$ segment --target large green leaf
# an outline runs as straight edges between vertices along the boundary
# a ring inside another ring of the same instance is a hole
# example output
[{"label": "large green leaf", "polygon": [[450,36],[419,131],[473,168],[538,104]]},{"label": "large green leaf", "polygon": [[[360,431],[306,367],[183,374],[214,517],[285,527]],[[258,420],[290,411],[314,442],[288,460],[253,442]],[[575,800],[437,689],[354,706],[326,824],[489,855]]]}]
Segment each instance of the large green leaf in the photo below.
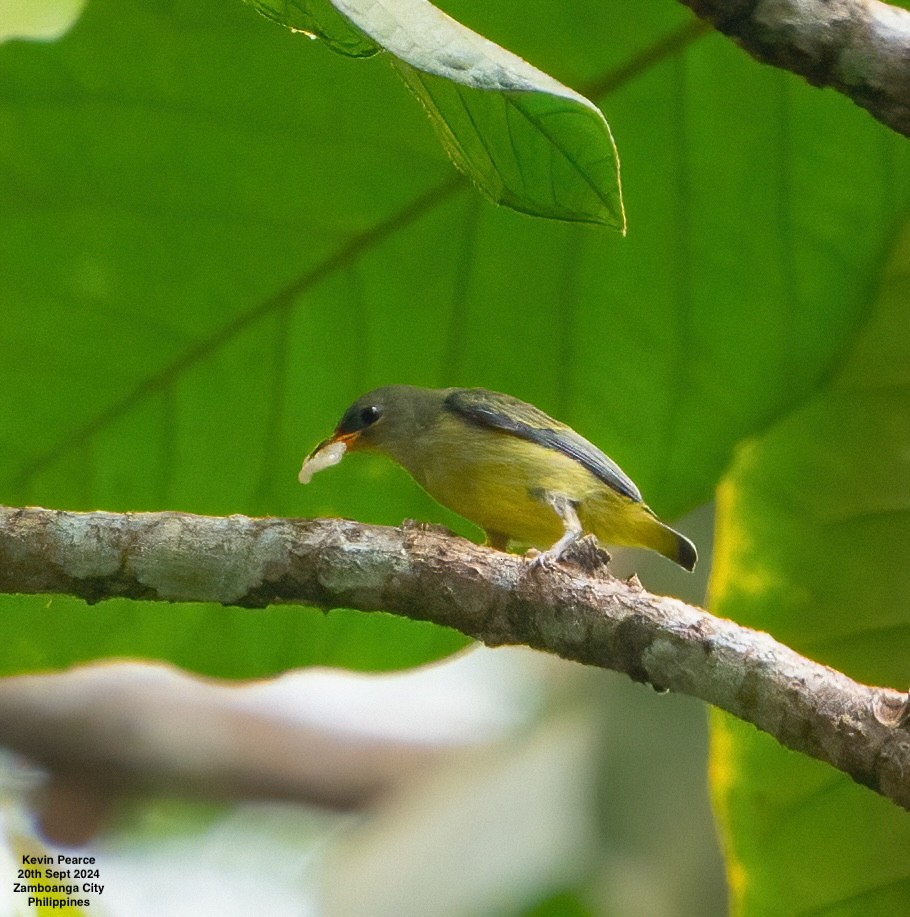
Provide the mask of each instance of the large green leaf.
[{"label": "large green leaf", "polygon": [[[795,648],[866,682],[904,688],[910,683],[910,612],[906,599],[910,592],[910,387],[910,231],[902,233],[875,294],[875,306],[828,387],[761,436],[743,446],[721,490],[713,583],[714,611],[771,632]],[[713,767],[715,796],[727,833],[736,914],[902,915],[910,912],[910,818],[908,814],[818,762],[785,751],[765,735],[717,713],[714,718]]]},{"label": "large green leaf", "polygon": [[495,201],[531,214],[565,220],[605,224],[625,232],[617,151],[606,119],[593,103],[503,48],[468,29],[425,0],[247,0],[268,17],[327,40],[333,49],[352,56],[365,56],[383,50],[390,52],[397,71],[423,104],[453,162]]},{"label": "large green leaf", "polygon": [[[393,524],[408,516],[446,522],[468,535],[475,530],[436,507],[403,473],[378,459],[353,455],[303,489],[295,482],[301,459],[361,391],[388,382],[483,385],[516,394],[567,420],[617,458],[658,512],[670,518],[710,498],[734,446],[809,396],[835,364],[868,306],[864,293],[896,214],[907,204],[907,146],[842,99],[755,64],[719,37],[697,39],[682,8],[647,4],[630,17],[608,4],[487,5],[472,25],[606,104],[622,141],[631,229],[627,240],[589,228],[537,220],[488,204],[453,173],[420,112],[378,59],[355,63],[262,19],[242,4],[161,5],[150,0],[93,0],[72,32],[55,44],[9,43],[0,47],[0,305],[3,321],[0,499],[64,508],[157,509],[302,515],[338,514]],[[100,604],[4,599],[0,625],[6,671],[53,667],[96,656],[147,655],[213,673],[246,674],[317,662],[382,667],[428,659],[453,645],[408,622],[286,610],[257,613],[165,606]],[[469,19],[467,2],[450,12]]]}]

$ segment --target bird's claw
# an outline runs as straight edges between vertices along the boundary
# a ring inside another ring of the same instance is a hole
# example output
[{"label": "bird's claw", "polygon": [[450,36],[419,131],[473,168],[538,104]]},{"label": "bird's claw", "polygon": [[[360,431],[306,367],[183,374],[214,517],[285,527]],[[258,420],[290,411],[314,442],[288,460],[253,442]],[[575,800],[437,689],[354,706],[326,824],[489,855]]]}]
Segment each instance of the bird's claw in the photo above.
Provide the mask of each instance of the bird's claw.
[{"label": "bird's claw", "polygon": [[562,545],[557,545],[542,552],[532,548],[524,555],[530,570],[547,569],[563,561],[579,567],[587,573],[591,574],[603,569],[609,562],[610,554],[602,548],[594,536],[587,535]]},{"label": "bird's claw", "polygon": [[529,570],[545,569],[559,561],[560,554],[551,550],[542,551],[532,548],[524,554]]}]

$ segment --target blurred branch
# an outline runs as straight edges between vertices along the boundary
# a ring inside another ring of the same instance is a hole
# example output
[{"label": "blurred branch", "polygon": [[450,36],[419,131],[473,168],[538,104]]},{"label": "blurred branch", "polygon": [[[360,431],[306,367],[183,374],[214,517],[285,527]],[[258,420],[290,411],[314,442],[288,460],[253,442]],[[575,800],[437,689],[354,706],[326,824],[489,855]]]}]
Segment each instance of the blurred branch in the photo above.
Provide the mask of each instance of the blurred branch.
[{"label": "blurred branch", "polygon": [[252,798],[301,802],[336,810],[358,809],[373,804],[453,752],[450,746],[376,738],[263,713],[244,705],[236,687],[204,681],[161,665],[122,663],[79,668],[59,674],[12,677],[0,680],[0,744],[46,767],[54,776],[40,800],[44,834],[60,843],[84,843],[120,794],[171,792],[211,799]]},{"label": "blurred branch", "polygon": [[52,675],[22,676],[0,680],[0,743],[55,770],[84,776],[104,786],[128,790],[161,791],[176,789],[214,797],[253,797],[302,801],[334,809],[356,809],[371,803],[398,784],[409,773],[437,760],[443,751],[434,744],[388,740],[343,733],[239,708],[236,688],[204,681],[167,668],[132,663],[88,667]]},{"label": "blurred branch", "polygon": [[910,12],[876,0],[680,0],[699,16],[733,39],[758,60],[799,74],[816,86],[831,87],[846,95],[880,121],[900,133],[910,137]]},{"label": "blurred branch", "polygon": [[180,513],[115,514],[0,508],[0,593],[66,593],[92,602],[117,596],[148,600],[208,601],[260,608],[277,602],[386,611],[451,627],[491,645],[523,644],[587,664],[623,672],[635,680],[698,697],[756,725],[790,748],[825,761],[910,810],[910,744],[905,726],[906,695],[862,685],[836,671],[808,660],[769,637],[676,600],[646,593],[637,581],[623,582],[605,572],[602,553],[588,540],[581,543],[572,563],[541,569],[518,557],[473,544],[435,527],[408,524],[396,529],[333,519],[206,517]]}]

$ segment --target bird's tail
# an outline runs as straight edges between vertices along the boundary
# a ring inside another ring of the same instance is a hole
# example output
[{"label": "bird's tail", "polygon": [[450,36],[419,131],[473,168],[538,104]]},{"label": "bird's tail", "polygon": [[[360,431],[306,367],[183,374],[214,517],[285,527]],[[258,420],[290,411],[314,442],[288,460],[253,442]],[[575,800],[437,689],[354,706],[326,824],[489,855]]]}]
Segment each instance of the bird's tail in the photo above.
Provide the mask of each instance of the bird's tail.
[{"label": "bird's tail", "polygon": [[651,548],[687,570],[692,571],[696,565],[697,553],[695,546],[688,538],[661,522],[650,508],[645,503],[623,499],[605,487],[604,492],[609,499],[582,505],[582,521],[587,529],[593,531],[603,543]]},{"label": "bird's tail", "polygon": [[653,534],[650,546],[691,573],[697,563],[697,551],[693,542],[683,535],[655,518],[656,526],[652,530]]}]

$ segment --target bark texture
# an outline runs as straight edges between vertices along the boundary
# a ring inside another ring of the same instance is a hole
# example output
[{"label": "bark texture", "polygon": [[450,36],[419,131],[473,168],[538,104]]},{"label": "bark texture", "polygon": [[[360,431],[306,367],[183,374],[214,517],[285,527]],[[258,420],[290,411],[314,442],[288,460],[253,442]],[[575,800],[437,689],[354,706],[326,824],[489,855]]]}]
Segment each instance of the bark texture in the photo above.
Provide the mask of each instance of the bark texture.
[{"label": "bark texture", "polygon": [[910,12],[876,0],[681,0],[700,17],[733,39],[758,60],[786,69],[803,76],[814,85],[831,87],[846,95],[880,121],[900,133],[910,137]]},{"label": "bark texture", "polygon": [[118,596],[142,600],[208,601],[256,608],[279,602],[385,611],[453,627],[489,645],[523,644],[586,664],[624,672],[636,681],[698,697],[756,725],[790,748],[825,761],[910,810],[910,734],[907,729],[907,696],[894,691],[861,685],[843,674],[805,658],[769,637],[676,600],[646,593],[636,581],[619,581],[605,570],[602,552],[586,539],[568,562],[542,568],[518,557],[473,544],[436,527],[408,524],[398,528],[371,526],[340,519],[254,519],[242,516],[204,517],[179,513],[117,514],[0,508],[0,593],[66,593],[94,602]]}]

